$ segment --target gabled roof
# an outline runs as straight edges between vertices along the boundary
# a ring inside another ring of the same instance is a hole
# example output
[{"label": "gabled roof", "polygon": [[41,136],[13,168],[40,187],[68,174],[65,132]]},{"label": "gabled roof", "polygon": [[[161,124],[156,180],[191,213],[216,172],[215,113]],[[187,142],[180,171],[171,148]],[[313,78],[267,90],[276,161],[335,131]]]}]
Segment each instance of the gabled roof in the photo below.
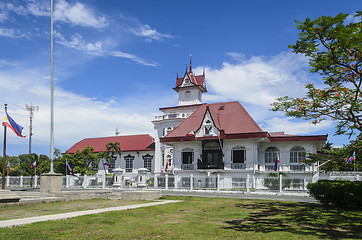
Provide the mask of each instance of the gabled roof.
[{"label": "gabled roof", "polygon": [[178,76],[177,75],[176,81],[176,85],[174,89],[175,91],[179,91],[178,90],[186,77],[187,76],[191,83],[200,88],[202,92],[207,92],[205,81],[205,72],[203,72],[203,75],[197,75],[199,76],[194,75],[193,71],[192,70],[192,66],[190,63],[190,68],[188,72],[186,67],[186,71],[184,77],[178,78]]},{"label": "gabled roof", "polygon": [[161,142],[167,142],[180,141],[188,132],[192,131],[196,132],[202,125],[206,113],[209,112],[212,118],[216,128],[220,131],[220,138],[226,138],[224,139],[233,138],[258,137],[268,137],[267,133],[263,131],[248,113],[239,102],[236,101],[232,102],[228,102],[209,104],[203,104],[192,114],[171,131],[168,135],[161,139]]},{"label": "gabled roof", "polygon": [[147,134],[141,135],[117,136],[108,137],[90,138],[83,139],[74,145],[66,152],[72,154],[77,152],[77,150],[81,150],[85,149],[85,147],[89,145],[93,147],[95,153],[106,151],[106,143],[114,143],[119,142],[122,152],[137,151],[154,151],[155,147],[154,146],[154,140],[151,136]]}]

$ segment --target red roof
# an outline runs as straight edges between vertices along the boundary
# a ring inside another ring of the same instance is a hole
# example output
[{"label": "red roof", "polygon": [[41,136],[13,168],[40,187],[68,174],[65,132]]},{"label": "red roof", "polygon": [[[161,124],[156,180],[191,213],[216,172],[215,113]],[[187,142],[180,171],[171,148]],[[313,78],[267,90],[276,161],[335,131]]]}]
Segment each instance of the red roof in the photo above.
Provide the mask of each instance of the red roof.
[{"label": "red roof", "polygon": [[78,151],[76,150],[81,150],[85,149],[85,147],[89,145],[93,147],[95,153],[100,152],[106,151],[106,144],[111,142],[112,144],[117,142],[121,144],[120,145],[122,152],[133,151],[154,151],[154,140],[151,136],[147,134],[142,135],[117,136],[108,137],[90,138],[83,139],[74,145],[66,152],[72,154]]},{"label": "red roof", "polygon": [[198,131],[202,125],[204,118],[206,113],[209,112],[211,116],[216,128],[218,128],[221,133],[220,136],[222,138],[230,138],[226,136],[228,136],[244,134],[248,134],[244,136],[251,137],[256,134],[258,136],[262,135],[266,137],[267,133],[263,131],[243,107],[239,102],[236,101],[232,102],[228,102],[209,104],[203,104],[192,114],[171,131],[168,135],[161,139],[161,142],[165,142],[178,141],[182,139],[189,131]]},{"label": "red roof", "polygon": [[283,132],[270,132],[269,135],[270,135],[269,139],[273,142],[290,141],[321,141],[325,142],[327,140],[328,136],[328,134],[324,135],[294,135],[286,134]]},{"label": "red roof", "polygon": [[196,85],[197,86],[201,87],[204,92],[206,92],[205,78],[205,74],[196,76],[193,73],[191,67],[188,73],[187,70],[184,76],[184,77],[180,78],[176,78],[176,85],[174,89],[177,90],[175,89],[179,88],[182,83],[186,75],[187,75],[190,80],[190,82]]}]

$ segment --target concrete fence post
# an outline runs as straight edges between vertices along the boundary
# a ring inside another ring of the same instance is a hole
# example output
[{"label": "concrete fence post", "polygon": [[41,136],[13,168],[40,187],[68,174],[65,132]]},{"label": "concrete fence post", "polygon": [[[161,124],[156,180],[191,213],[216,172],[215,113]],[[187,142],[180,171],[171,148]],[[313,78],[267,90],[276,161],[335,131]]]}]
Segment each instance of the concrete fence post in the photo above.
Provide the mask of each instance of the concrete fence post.
[{"label": "concrete fence post", "polygon": [[282,184],[283,178],[281,174],[279,176],[279,193],[282,193]]},{"label": "concrete fence post", "polygon": [[105,188],[106,186],[106,176],[104,173],[103,177],[103,181],[102,188]]},{"label": "concrete fence post", "polygon": [[192,192],[193,188],[193,174],[190,174],[190,189]]},{"label": "concrete fence post", "polygon": [[246,188],[248,194],[250,191],[250,176],[248,173],[246,180]]},{"label": "concrete fence post", "polygon": [[10,176],[7,176],[6,179],[6,186],[9,187],[10,183]]},{"label": "concrete fence post", "polygon": [[66,175],[66,188],[69,188],[69,175]]},{"label": "concrete fence post", "polygon": [[34,186],[36,189],[37,185],[37,176],[35,174],[34,181]]},{"label": "concrete fence post", "polygon": [[23,176],[20,176],[20,187],[23,187]]},{"label": "concrete fence post", "polygon": [[168,187],[168,174],[166,174],[165,177],[165,188],[167,191]]},{"label": "concrete fence post", "polygon": [[220,189],[220,174],[217,174],[217,190],[219,193]]}]

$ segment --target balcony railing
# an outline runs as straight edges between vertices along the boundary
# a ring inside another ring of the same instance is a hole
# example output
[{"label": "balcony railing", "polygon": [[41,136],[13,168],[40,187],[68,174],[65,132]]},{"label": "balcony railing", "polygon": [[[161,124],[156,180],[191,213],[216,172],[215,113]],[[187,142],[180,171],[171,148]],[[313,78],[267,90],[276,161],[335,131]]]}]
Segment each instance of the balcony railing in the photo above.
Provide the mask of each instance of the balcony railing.
[{"label": "balcony railing", "polygon": [[197,163],[197,168],[200,169],[224,169],[224,163],[211,164],[209,163],[204,163],[200,162],[202,163]]},{"label": "balcony railing", "polygon": [[189,114],[183,113],[177,113],[173,114],[168,114],[155,116],[155,120],[173,119],[180,118],[185,118],[189,116]]},{"label": "balcony railing", "polygon": [[246,163],[232,163],[231,165],[231,169],[246,169]]},{"label": "balcony railing", "polygon": [[181,164],[181,169],[184,170],[194,170],[194,164]]}]

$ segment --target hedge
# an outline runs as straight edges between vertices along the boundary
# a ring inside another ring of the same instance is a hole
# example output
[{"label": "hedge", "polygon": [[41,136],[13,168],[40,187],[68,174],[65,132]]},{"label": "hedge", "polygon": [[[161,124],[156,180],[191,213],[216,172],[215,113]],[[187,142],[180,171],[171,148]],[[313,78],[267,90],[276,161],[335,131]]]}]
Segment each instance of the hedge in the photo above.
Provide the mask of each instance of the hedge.
[{"label": "hedge", "polygon": [[320,180],[317,182],[308,184],[307,187],[311,195],[321,203],[325,205],[331,205],[341,207],[351,207],[362,208],[362,181],[335,180]]}]

